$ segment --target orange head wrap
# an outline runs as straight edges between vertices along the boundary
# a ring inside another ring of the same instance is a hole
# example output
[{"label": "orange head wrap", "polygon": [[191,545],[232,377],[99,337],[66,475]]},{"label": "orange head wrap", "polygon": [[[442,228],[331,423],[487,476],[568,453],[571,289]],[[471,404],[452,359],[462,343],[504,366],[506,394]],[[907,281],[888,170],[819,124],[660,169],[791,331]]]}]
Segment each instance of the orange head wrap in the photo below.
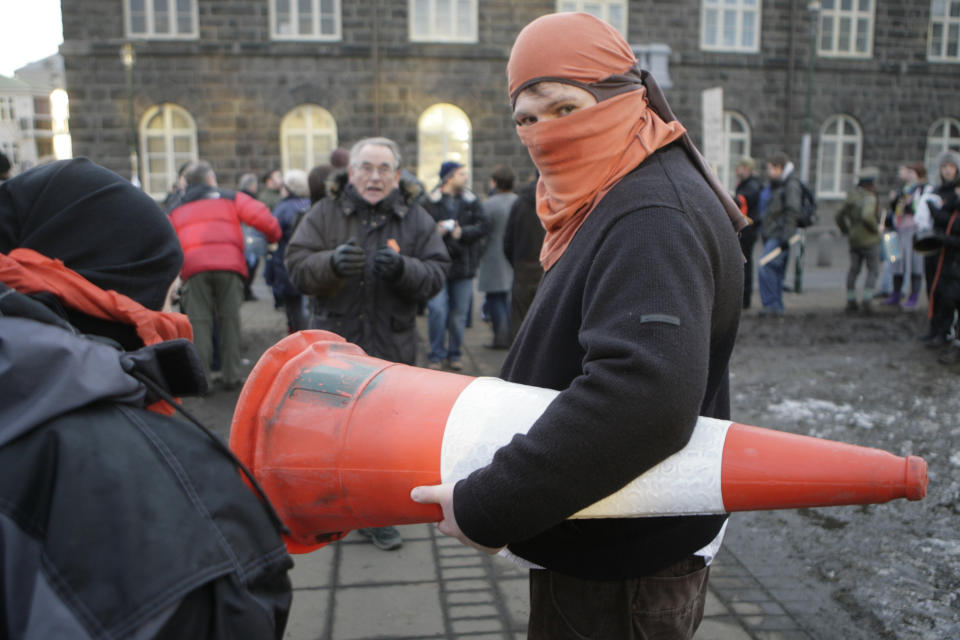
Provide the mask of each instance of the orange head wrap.
[{"label": "orange head wrap", "polygon": [[[546,232],[540,258],[545,269],[549,269],[561,256],[587,217],[608,191],[656,150],[680,138],[727,208],[739,215],[738,209],[707,168],[686,135],[685,129],[673,116],[654,82],[636,68],[637,60],[624,38],[610,25],[586,13],[558,13],[540,17],[525,27],[516,38],[507,67],[508,85],[512,103],[525,88],[540,82],[562,82],[583,88],[599,99],[597,104],[564,117],[516,128],[541,174],[537,190],[537,211]],[[657,108],[651,108],[650,98],[655,98]],[[648,95],[648,89],[656,90],[654,95]]]}]

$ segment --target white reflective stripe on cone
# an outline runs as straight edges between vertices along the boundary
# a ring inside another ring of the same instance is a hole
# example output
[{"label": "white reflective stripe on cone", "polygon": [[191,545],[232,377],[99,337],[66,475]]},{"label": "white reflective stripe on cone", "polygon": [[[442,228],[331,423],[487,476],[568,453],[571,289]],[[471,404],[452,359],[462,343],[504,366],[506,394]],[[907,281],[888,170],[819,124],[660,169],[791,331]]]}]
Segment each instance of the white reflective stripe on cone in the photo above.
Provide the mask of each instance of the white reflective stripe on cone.
[{"label": "white reflective stripe on cone", "polygon": [[[655,466],[620,490],[575,514],[574,518],[632,517],[725,512],[721,488],[721,472],[723,447],[730,421],[700,417],[687,447]],[[557,391],[511,383],[489,377],[476,379],[461,392],[450,412],[443,436],[440,467],[442,483],[455,482],[490,463],[496,451],[510,442],[515,434],[525,434],[557,395]]]}]

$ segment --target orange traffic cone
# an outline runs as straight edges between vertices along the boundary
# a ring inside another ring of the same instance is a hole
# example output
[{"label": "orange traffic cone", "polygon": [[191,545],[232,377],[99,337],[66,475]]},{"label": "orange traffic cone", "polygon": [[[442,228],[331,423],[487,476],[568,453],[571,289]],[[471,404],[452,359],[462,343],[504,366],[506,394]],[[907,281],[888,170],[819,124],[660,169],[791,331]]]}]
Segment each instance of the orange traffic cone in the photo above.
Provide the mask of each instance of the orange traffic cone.
[{"label": "orange traffic cone", "polygon": [[[495,451],[518,433],[525,433],[558,392],[487,378],[477,378],[407,366],[373,358],[333,333],[305,330],[289,336],[267,351],[257,364],[242,390],[231,428],[230,447],[252,471],[290,531],[287,546],[294,553],[309,552],[358,528],[440,521],[440,506],[414,503],[408,496],[414,486],[453,482],[489,463]],[[878,503],[896,498],[921,499],[927,491],[926,463],[919,457],[898,457],[884,451],[701,417],[687,446],[613,494],[572,517],[627,517],[721,513],[734,511]]]}]

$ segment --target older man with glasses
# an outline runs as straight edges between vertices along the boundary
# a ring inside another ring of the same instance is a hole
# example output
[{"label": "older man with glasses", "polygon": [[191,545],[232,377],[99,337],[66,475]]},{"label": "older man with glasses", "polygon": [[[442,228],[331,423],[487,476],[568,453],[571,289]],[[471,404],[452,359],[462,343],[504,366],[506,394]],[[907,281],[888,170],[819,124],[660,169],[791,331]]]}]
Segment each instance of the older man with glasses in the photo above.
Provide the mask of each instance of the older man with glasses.
[{"label": "older man with glasses", "polygon": [[[401,156],[397,144],[386,138],[367,138],[352,147],[347,173],[340,175],[329,196],[315,204],[294,232],[287,249],[285,263],[291,279],[300,291],[311,297],[310,328],[332,331],[363,348],[369,355],[406,364],[415,364],[417,349],[415,323],[418,304],[424,303],[438,293],[445,284],[450,258],[433,218],[399,189]],[[395,549],[401,545],[400,535],[392,528],[367,530],[375,545],[383,549]]]}]

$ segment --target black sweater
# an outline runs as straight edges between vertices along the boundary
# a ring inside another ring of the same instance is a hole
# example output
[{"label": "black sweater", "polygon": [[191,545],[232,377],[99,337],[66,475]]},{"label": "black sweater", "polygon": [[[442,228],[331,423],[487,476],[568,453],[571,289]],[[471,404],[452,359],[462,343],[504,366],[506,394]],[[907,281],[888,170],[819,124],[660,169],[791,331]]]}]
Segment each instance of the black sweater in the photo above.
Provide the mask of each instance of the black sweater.
[{"label": "black sweater", "polygon": [[559,261],[546,273],[528,315],[502,368],[503,379],[562,391],[528,432],[498,451],[492,463],[457,484],[454,501],[458,523],[469,538],[492,547],[508,544],[513,553],[558,572],[596,579],[636,577],[655,572],[698,550],[716,536],[726,516],[617,519],[565,521],[570,515],[612,493],[687,444],[698,415],[729,418],[728,364],[738,327],[744,262],[734,230],[717,198],[678,144],[656,152],[610,191],[584,223]]}]

